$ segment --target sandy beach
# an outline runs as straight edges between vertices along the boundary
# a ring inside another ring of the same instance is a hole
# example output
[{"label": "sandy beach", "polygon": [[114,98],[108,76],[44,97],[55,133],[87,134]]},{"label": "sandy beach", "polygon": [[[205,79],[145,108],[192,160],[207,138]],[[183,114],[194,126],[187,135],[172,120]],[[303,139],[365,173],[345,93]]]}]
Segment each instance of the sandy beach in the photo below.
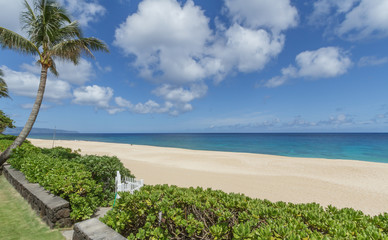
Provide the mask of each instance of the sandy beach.
[{"label": "sandy beach", "polygon": [[[350,207],[362,211],[366,214],[374,215],[388,211],[388,164],[336,159],[300,158],[258,154],[206,151],[124,144],[81,141],[74,141],[56,140],[54,145],[75,149],[81,149],[81,154],[91,154],[117,156],[123,163],[138,178],[142,178],[146,184],[167,184],[185,187],[194,186],[209,187],[229,192],[242,193],[248,196],[273,201],[281,201],[297,203],[317,202],[324,206],[331,205],[341,208]],[[53,140],[28,139],[35,145],[41,147],[52,147]]]}]

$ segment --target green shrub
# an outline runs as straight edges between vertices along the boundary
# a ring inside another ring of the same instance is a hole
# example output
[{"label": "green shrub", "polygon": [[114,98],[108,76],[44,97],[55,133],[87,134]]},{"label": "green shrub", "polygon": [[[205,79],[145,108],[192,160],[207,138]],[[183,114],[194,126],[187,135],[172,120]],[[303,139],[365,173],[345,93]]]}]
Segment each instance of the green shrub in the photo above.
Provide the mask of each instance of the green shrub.
[{"label": "green shrub", "polygon": [[[1,152],[7,149],[13,142],[16,138],[17,136],[12,135],[8,135],[0,134],[0,152]],[[25,140],[23,144],[31,144],[30,141],[26,140]]]},{"label": "green shrub", "polygon": [[59,147],[55,147],[53,148],[42,148],[41,151],[44,154],[52,157],[55,158],[65,159],[70,160],[80,156],[79,152],[77,151],[71,151],[73,150],[69,148]]},{"label": "green shrub", "polygon": [[[295,204],[280,202],[273,203],[269,201],[254,199],[238,194],[227,194],[221,191],[215,191],[210,189],[194,188],[181,188],[174,186],[159,185],[155,186],[146,186],[132,195],[128,193],[122,193],[114,208],[104,217],[102,221],[129,239],[388,239],[388,214],[372,217],[364,215],[362,212],[351,209],[340,209],[330,206],[325,209],[318,204]],[[158,218],[161,212],[161,219]]]},{"label": "green shrub", "polygon": [[7,161],[8,163],[12,165],[12,167],[18,170],[21,170],[22,165],[24,164],[27,159],[28,156],[35,156],[35,155],[40,153],[41,152],[40,148],[36,147],[31,144],[25,143],[24,143],[19,147],[15,148],[12,152],[10,157]]},{"label": "green shrub", "polygon": [[9,140],[14,141],[15,140],[17,136],[12,135],[8,135],[0,134],[0,140]]},{"label": "green shrub", "polygon": [[[82,156],[76,151],[74,152],[68,148],[58,147],[50,149],[44,149],[36,147],[30,144],[24,144],[20,147],[14,149],[8,162],[16,169],[22,171],[30,182],[38,183],[50,192],[63,198],[69,201],[72,209],[71,216],[73,220],[83,220],[88,218],[93,214],[97,207],[108,205],[109,201],[113,201],[115,194],[115,181],[116,171],[120,171],[122,176],[133,177],[128,169],[126,169],[117,157],[97,156]],[[8,140],[0,140],[0,145],[2,141],[10,141]]]},{"label": "green shrub", "polygon": [[77,163],[84,165],[88,171],[90,171],[94,180],[102,184],[104,197],[102,198],[106,201],[102,205],[107,205],[109,201],[114,199],[115,195],[115,182],[116,172],[119,171],[124,181],[124,177],[128,177],[135,178],[128,169],[124,167],[121,161],[116,157],[102,156],[88,155],[85,156],[80,156],[71,160]]},{"label": "green shrub", "polygon": [[73,162],[55,158],[41,153],[37,153],[35,154],[25,155],[24,158],[23,163],[20,170],[24,173],[29,182],[38,183],[53,194],[61,197],[69,201],[72,209],[71,218],[75,220],[81,220],[88,219],[95,211],[98,206],[100,206],[102,193],[102,186],[93,180],[91,174],[84,165]]}]

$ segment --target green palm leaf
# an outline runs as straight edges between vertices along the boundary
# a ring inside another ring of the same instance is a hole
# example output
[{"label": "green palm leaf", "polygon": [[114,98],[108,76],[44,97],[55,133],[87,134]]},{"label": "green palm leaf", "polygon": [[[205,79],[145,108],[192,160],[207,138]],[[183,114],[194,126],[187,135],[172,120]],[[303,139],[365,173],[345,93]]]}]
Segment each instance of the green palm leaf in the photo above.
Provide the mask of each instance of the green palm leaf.
[{"label": "green palm leaf", "polygon": [[3,48],[7,48],[20,52],[24,54],[30,54],[34,55],[39,54],[39,50],[32,42],[18,34],[12,31],[2,27],[0,27],[0,43]]},{"label": "green palm leaf", "polygon": [[8,90],[7,85],[3,78],[2,78],[4,75],[2,70],[0,68],[0,98],[3,97],[11,98],[10,97],[8,94]]}]

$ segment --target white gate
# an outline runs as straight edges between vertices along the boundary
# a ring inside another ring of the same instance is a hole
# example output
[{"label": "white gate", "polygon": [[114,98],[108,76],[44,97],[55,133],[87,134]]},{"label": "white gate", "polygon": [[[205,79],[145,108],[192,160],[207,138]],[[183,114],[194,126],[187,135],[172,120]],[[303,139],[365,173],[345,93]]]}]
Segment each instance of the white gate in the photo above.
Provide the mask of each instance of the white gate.
[{"label": "white gate", "polygon": [[[144,181],[143,179],[137,180],[133,178],[131,178],[125,177],[125,179],[122,183],[121,178],[121,176],[119,171],[117,171],[117,174],[115,178],[116,188],[116,192],[129,192],[133,195],[134,191],[138,190],[144,185]],[[120,198],[119,194],[118,193],[116,199]]]}]

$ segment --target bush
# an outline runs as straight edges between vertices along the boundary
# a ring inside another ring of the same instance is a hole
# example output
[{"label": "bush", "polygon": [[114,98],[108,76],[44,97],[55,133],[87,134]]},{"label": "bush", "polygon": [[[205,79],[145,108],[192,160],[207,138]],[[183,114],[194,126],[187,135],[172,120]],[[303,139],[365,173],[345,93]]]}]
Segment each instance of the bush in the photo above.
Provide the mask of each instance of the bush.
[{"label": "bush", "polygon": [[32,145],[33,144],[22,144],[22,146],[18,147],[13,150],[11,155],[9,159],[7,161],[12,167],[20,171],[22,167],[26,161],[30,160],[30,157],[33,156],[37,155],[41,153],[41,149]]},{"label": "bush", "polygon": [[[120,171],[122,176],[133,177],[128,169],[125,168],[117,157],[97,156],[81,156],[77,151],[75,152],[68,148],[58,147],[50,149],[44,149],[36,147],[30,144],[24,144],[20,147],[14,149],[8,162],[16,169],[22,171],[29,182],[38,183],[53,194],[57,195],[69,201],[72,209],[71,218],[75,220],[83,220],[89,218],[99,206],[107,206],[109,201],[113,201],[115,194],[115,181],[116,171]],[[0,142],[9,140],[0,140]]]},{"label": "bush", "polygon": [[[1,152],[7,149],[13,142],[16,138],[17,136],[12,135],[8,135],[0,134],[0,152]],[[30,144],[31,145],[30,141],[27,140],[26,139],[22,145],[26,144]]]},{"label": "bush", "polygon": [[61,197],[69,201],[71,206],[72,211],[70,216],[75,221],[87,219],[93,214],[102,201],[102,186],[92,179],[91,173],[86,168],[84,165],[62,159],[54,158],[52,156],[46,155],[40,152],[41,149],[34,147],[28,147],[27,149],[17,148],[13,154],[10,160],[11,165],[16,168],[21,170],[25,175],[28,181],[34,183],[38,183],[53,194]]},{"label": "bush", "polygon": [[71,160],[77,163],[84,165],[91,173],[94,180],[102,184],[103,188],[104,201],[103,205],[107,205],[109,201],[114,199],[115,195],[115,182],[116,172],[119,171],[124,181],[124,177],[128,177],[135,178],[128,169],[124,167],[121,161],[116,157],[102,156],[88,155],[85,156],[80,156]]},{"label": "bush", "polygon": [[373,217],[365,216],[362,212],[351,209],[340,209],[330,206],[325,209],[316,203],[306,204],[287,204],[283,202],[274,203],[264,200],[252,199],[243,195],[226,193],[209,189],[195,188],[179,188],[175,186],[159,185],[155,186],[146,186],[132,195],[128,193],[123,193],[113,209],[104,217],[102,221],[129,239],[388,239],[388,214]]},{"label": "bush", "polygon": [[77,157],[80,157],[80,155],[78,151],[71,151],[73,150],[69,148],[59,147],[55,147],[53,148],[42,148],[41,151],[44,154],[54,158],[57,158],[71,160]]}]

